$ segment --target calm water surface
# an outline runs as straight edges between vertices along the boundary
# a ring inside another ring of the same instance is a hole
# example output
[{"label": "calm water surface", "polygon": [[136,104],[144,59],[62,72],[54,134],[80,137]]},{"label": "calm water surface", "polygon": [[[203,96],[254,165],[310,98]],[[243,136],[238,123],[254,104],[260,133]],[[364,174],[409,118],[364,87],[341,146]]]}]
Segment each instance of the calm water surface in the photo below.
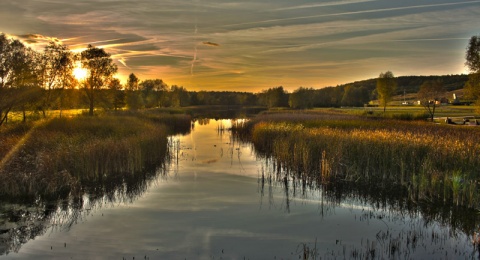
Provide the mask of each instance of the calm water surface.
[{"label": "calm water surface", "polygon": [[[353,258],[404,259],[469,259],[478,257],[470,237],[446,225],[442,225],[434,221],[424,221],[421,214],[405,214],[389,208],[379,208],[353,199],[331,202],[323,198],[321,189],[294,193],[293,188],[286,191],[279,182],[266,180],[262,186],[261,176],[270,170],[264,159],[257,159],[251,145],[232,140],[230,132],[220,130],[231,125],[229,120],[202,120],[196,122],[193,131],[189,135],[173,137],[171,141],[175,145],[174,156],[167,172],[149,184],[148,190],[136,199],[106,200],[91,206],[85,206],[81,213],[64,212],[53,218],[43,234],[28,241],[17,252],[11,252],[0,257],[7,259],[218,259],[299,259],[306,252],[313,253],[317,259]],[[76,224],[65,226],[63,218],[70,214],[78,214]]]}]

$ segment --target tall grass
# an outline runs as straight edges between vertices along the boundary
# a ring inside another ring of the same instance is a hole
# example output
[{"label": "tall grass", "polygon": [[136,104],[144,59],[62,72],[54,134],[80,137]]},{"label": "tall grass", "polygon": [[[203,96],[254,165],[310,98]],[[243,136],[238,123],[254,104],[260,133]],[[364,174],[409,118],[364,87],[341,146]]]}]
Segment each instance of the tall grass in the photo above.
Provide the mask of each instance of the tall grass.
[{"label": "tall grass", "polygon": [[[0,171],[0,197],[24,197],[77,196],[85,193],[95,193],[113,189],[111,184],[128,185],[130,179],[143,176],[147,170],[152,171],[163,163],[168,153],[167,136],[170,131],[165,122],[174,122],[173,118],[162,120],[158,115],[155,120],[148,120],[141,116],[121,115],[112,116],[107,115],[100,117],[93,117],[56,118],[35,128],[30,138],[6,164]],[[177,119],[184,125],[190,126],[189,118]]]},{"label": "tall grass", "polygon": [[445,202],[480,209],[480,195],[479,191],[480,171],[480,129],[474,127],[470,128],[428,124],[423,122],[412,122],[361,118],[349,115],[322,113],[324,114],[284,114],[264,115],[242,126],[235,126],[241,131],[250,133],[255,148],[264,156],[274,158],[278,168],[288,172],[308,183],[321,183],[344,181],[372,185],[379,187],[393,184],[405,187],[410,197],[415,200],[425,199]]}]

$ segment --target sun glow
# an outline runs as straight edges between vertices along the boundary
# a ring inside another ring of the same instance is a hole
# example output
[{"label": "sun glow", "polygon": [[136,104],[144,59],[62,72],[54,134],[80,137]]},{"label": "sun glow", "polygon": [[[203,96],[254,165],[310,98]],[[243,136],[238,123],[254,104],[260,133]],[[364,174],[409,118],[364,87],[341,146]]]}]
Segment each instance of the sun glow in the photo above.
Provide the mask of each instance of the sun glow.
[{"label": "sun glow", "polygon": [[77,64],[77,65],[73,70],[73,74],[76,79],[80,81],[85,79],[87,76],[88,71],[79,64]]}]

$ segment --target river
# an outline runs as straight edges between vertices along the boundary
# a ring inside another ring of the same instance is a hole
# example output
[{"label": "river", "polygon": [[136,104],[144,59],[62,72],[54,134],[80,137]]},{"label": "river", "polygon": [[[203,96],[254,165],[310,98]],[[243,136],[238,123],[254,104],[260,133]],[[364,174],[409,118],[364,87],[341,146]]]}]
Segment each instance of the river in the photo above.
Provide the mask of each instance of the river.
[{"label": "river", "polygon": [[[58,211],[38,236],[30,238],[17,248],[16,252],[0,255],[2,259],[300,259],[307,254],[312,259],[468,259],[476,259],[477,253],[469,236],[458,229],[444,223],[425,218],[422,212],[402,212],[393,207],[372,204],[367,201],[347,196],[339,200],[327,199],[322,189],[293,190],[285,188],[283,184],[270,177],[268,160],[258,157],[250,144],[236,141],[228,130],[231,120],[200,120],[195,122],[193,130],[188,135],[171,137],[173,156],[166,171],[158,174],[156,179],[148,181],[144,192],[134,197],[101,200],[91,205],[85,204],[81,210]],[[76,215],[72,223],[66,224],[65,218],[71,218],[72,213]]]}]

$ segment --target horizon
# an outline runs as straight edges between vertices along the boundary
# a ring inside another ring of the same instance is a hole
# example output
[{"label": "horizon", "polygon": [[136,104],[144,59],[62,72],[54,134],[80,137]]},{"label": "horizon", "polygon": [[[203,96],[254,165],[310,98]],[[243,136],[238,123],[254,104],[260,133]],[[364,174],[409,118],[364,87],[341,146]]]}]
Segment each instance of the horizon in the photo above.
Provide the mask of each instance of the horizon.
[{"label": "horizon", "polygon": [[320,89],[376,78],[381,72],[392,71],[396,77],[411,76],[455,75],[468,73],[465,63],[465,50],[471,36],[478,35],[477,18],[480,13],[480,0],[455,2],[443,0],[428,1],[356,0],[327,1],[321,3],[305,0],[293,2],[286,1],[246,2],[206,0],[180,1],[162,1],[144,0],[140,2],[114,2],[106,0],[88,0],[81,3],[62,0],[23,0],[3,3],[0,19],[0,32],[21,40],[33,49],[40,50],[51,40],[57,40],[66,45],[74,52],[80,51],[89,44],[105,49],[119,67],[118,77],[124,82],[129,73],[133,73],[141,80],[160,78],[168,84],[182,86],[191,91],[219,91],[256,92],[279,86],[290,92],[301,87]]}]

